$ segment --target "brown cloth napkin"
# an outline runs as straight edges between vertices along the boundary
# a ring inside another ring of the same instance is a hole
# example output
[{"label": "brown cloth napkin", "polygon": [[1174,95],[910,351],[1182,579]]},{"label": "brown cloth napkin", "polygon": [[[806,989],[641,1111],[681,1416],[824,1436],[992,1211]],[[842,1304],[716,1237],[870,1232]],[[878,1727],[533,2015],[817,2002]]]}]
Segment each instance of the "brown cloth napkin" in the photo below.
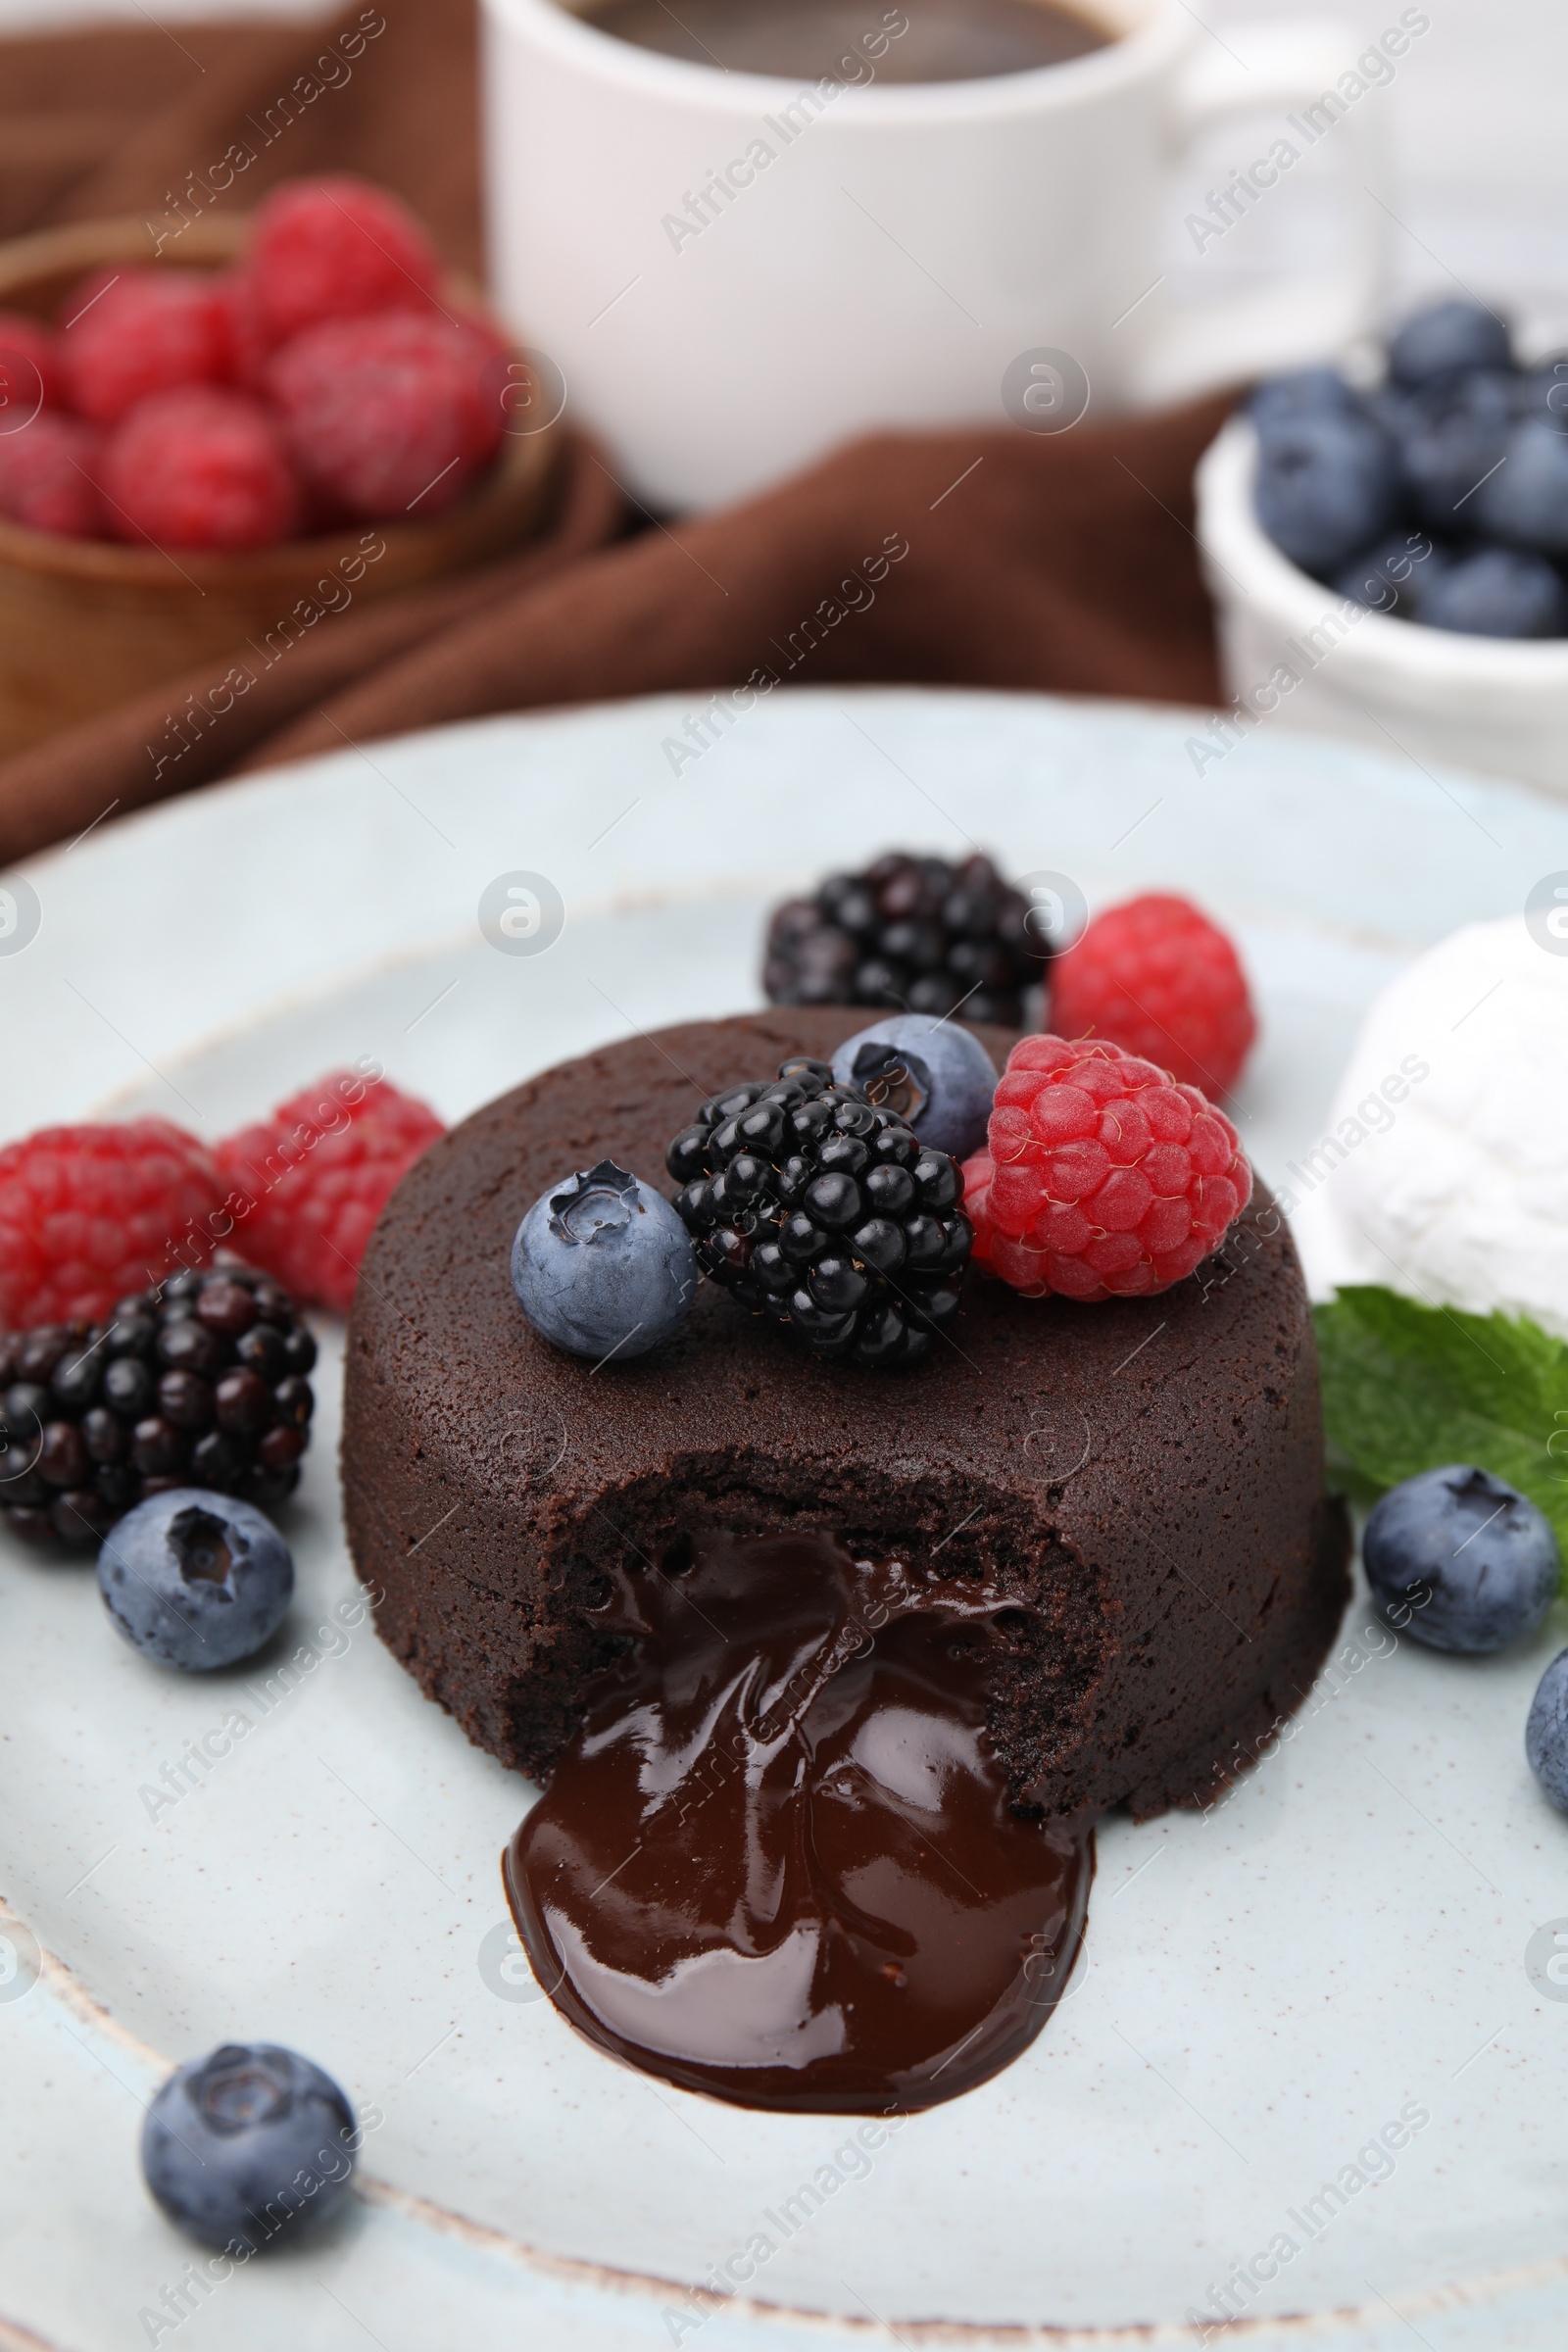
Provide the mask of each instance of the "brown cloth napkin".
[{"label": "brown cloth napkin", "polygon": [[[326,621],[220,717],[171,734],[171,721],[224,678],[221,661],[0,764],[0,863],[76,835],[97,820],[235,772],[464,717],[654,691],[856,680],[1056,690],[1205,705],[1219,699],[1212,625],[1193,544],[1192,470],[1230,404],[1218,397],[1177,412],[1046,437],[981,428],[866,437],[763,497],[697,520],[655,520],[627,499],[605,453],[583,434],[566,435],[555,512],[539,541],[484,570]],[[479,256],[472,0],[382,0],[306,28],[189,24],[0,42],[0,232],[128,211],[158,219],[244,127],[281,120],[276,100],[305,74],[323,86],[234,185],[246,206],[279,178],[325,169],[358,171],[397,189],[433,224],[454,264],[475,269]],[[384,18],[346,79],[323,60],[344,28]]]}]

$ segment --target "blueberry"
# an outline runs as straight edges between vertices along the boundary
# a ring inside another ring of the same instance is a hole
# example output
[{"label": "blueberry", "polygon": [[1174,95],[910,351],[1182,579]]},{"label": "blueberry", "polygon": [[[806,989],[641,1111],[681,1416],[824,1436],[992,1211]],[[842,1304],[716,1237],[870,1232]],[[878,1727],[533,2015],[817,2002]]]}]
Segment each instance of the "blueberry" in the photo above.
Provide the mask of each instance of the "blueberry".
[{"label": "blueberry", "polygon": [[550,1188],[532,1206],[517,1230],[511,1260],[512,1285],[526,1317],[545,1338],[570,1352],[601,1359],[612,1353],[622,1359],[643,1354],[680,1329],[695,1292],[700,1274],[692,1242],[676,1211],[661,1194],[608,1159]]},{"label": "blueberry", "polygon": [[1568,432],[1568,353],[1556,351],[1538,363],[1527,375],[1519,379],[1519,410],[1521,416],[1534,416],[1560,433]]},{"label": "blueberry", "polygon": [[1453,534],[1480,527],[1479,512],[1486,485],[1504,462],[1518,411],[1517,380],[1494,373],[1475,373],[1407,400],[1397,447],[1401,479],[1418,515],[1433,529]]},{"label": "blueberry", "polygon": [[1568,553],[1568,436],[1560,427],[1538,416],[1518,422],[1502,444],[1502,462],[1477,494],[1475,527],[1490,538],[1558,558]]},{"label": "blueberry", "polygon": [[1568,1649],[1562,1650],[1544,1672],[1531,1706],[1526,1727],[1526,1752],[1532,1769],[1545,1793],[1557,1807],[1568,1812]]},{"label": "blueberry", "polygon": [[1479,368],[1510,370],[1513,364],[1510,333],[1506,322],[1480,304],[1454,299],[1432,305],[1415,314],[1392,338],[1389,355],[1391,372],[1396,383],[1412,388],[1441,383]]},{"label": "blueberry", "polygon": [[860,1088],[875,1102],[899,1112],[925,1145],[961,1160],[983,1146],[999,1072],[974,1033],[925,1012],[887,1016],[857,1033],[838,1049],[831,1065],[835,1080]]},{"label": "blueberry", "polygon": [[1419,618],[1429,626],[1469,634],[1507,639],[1542,639],[1568,636],[1568,593],[1559,574],[1544,557],[1511,548],[1482,548],[1440,565],[1422,585]]},{"label": "blueberry", "polygon": [[1294,370],[1269,379],[1253,389],[1247,407],[1259,429],[1292,421],[1304,415],[1353,411],[1359,407],[1358,396],[1338,370],[1325,365]]},{"label": "blueberry", "polygon": [[1420,619],[1422,588],[1433,556],[1432,543],[1422,533],[1396,533],[1372,546],[1336,574],[1333,584],[1338,594],[1358,605],[1410,620]]},{"label": "blueberry", "polygon": [[231,1664],[262,1647],[282,1621],[294,1585],[291,1552],[270,1520],[251,1504],[194,1486],[157,1493],[130,1509],[104,1540],[98,1561],[98,1583],[112,1621],[127,1642],[160,1664],[201,1673]]},{"label": "blueberry", "polygon": [[1360,414],[1322,410],[1260,430],[1255,501],[1260,527],[1290,560],[1310,573],[1328,577],[1357,551],[1375,541],[1392,523],[1397,508],[1398,480],[1394,444],[1382,427]]},{"label": "blueberry", "polygon": [[1488,1654],[1540,1628],[1557,1589],[1560,1565],[1555,1534],[1543,1512],[1519,1493],[1478,1467],[1451,1464],[1411,1478],[1383,1496],[1367,1518],[1362,1556],[1376,1601],[1412,1637],[1442,1651]]},{"label": "blueberry", "polygon": [[1401,443],[1419,416],[1421,395],[1387,381],[1364,394],[1362,405],[1364,412],[1388,433],[1396,445]]},{"label": "blueberry", "polygon": [[148,2111],[141,2137],[141,2163],[147,2186],[168,2219],[187,2235],[214,2249],[256,2252],[270,2243],[297,2239],[318,2229],[344,2201],[361,2138],[352,2108],[338,2085],[314,2063],[281,2046],[264,2044],[221,2046],[206,2058],[181,2067],[161,2086]]}]

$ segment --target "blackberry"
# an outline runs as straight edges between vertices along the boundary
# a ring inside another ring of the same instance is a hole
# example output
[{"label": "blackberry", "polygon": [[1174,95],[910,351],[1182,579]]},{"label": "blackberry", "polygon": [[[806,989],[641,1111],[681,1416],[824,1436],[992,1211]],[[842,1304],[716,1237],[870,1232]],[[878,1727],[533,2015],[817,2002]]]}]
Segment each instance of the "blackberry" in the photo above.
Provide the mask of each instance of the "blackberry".
[{"label": "blackberry", "polygon": [[829,1064],[801,1056],[782,1063],[776,1080],[744,1083],[702,1104],[696,1121],[670,1143],[665,1165],[682,1186],[674,1205],[694,1238],[699,1265],[747,1306],[784,1324],[814,1352],[886,1368],[918,1362],[956,1312],[973,1231],[958,1206],[962,1177],[951,1156],[925,1146],[894,1110],[873,1105],[858,1088],[835,1082]]},{"label": "blackberry", "polygon": [[156,1291],[123,1298],[102,1324],[52,1325],[0,1339],[0,1508],[12,1532],[44,1547],[96,1544],[124,1513],[151,1494],[192,1485],[273,1510],[296,1487],[315,1403],[308,1376],[316,1360],[316,1342],[277,1284],[241,1264],[220,1262],[203,1271],[180,1271]]},{"label": "blackberry", "polygon": [[864,1004],[946,1016],[961,1004],[966,1019],[1018,1027],[1024,1021],[1023,991],[1042,979],[1053,951],[1030,923],[1030,902],[1003,880],[990,858],[978,854],[956,866],[938,858],[890,853],[858,874],[830,875],[811,898],[781,903],[770,919],[763,967],[763,986],[771,1004]]}]

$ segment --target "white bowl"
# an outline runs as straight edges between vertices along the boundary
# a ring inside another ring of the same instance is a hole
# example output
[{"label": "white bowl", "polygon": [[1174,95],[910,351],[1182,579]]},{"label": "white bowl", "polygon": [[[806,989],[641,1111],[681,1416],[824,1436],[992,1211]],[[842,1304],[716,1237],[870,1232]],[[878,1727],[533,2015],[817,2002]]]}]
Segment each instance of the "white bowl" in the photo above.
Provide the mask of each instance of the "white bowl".
[{"label": "white bowl", "polygon": [[1197,468],[1198,530],[1205,579],[1218,611],[1223,680],[1233,708],[1212,731],[1216,757],[1261,725],[1329,732],[1430,762],[1507,775],[1568,795],[1568,640],[1525,643],[1436,630],[1353,605],[1298,568],[1267,539],[1255,517],[1252,493],[1258,442],[1250,418],[1238,415],[1227,423]]}]

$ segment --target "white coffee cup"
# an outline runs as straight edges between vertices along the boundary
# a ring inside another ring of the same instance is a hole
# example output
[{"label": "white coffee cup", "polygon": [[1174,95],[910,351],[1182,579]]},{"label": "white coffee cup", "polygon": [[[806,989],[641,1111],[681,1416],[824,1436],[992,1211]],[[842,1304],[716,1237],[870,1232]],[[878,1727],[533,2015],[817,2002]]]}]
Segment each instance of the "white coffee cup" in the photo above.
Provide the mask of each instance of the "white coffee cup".
[{"label": "white coffee cup", "polygon": [[[963,81],[898,84],[875,78],[901,10],[866,0],[866,31],[833,81],[802,85],[659,55],[595,28],[558,0],[485,0],[482,88],[492,270],[500,307],[564,380],[569,416],[605,437],[630,490],[658,510],[708,508],[778,479],[854,432],[879,425],[929,426],[1008,416],[1038,430],[1173,397],[1329,349],[1370,325],[1381,295],[1381,248],[1365,236],[1337,264],[1255,292],[1181,309],[1167,298],[1159,245],[1172,172],[1195,136],[1224,118],[1273,111],[1288,145],[1284,116],[1332,94],[1357,55],[1351,31],[1319,22],[1253,27],[1244,71],[1179,0],[1083,0],[1115,39],[1063,65]],[[1379,184],[1380,104],[1339,105],[1334,135],[1357,180]],[[1230,203],[1238,216],[1271,184],[1262,154]]]}]

